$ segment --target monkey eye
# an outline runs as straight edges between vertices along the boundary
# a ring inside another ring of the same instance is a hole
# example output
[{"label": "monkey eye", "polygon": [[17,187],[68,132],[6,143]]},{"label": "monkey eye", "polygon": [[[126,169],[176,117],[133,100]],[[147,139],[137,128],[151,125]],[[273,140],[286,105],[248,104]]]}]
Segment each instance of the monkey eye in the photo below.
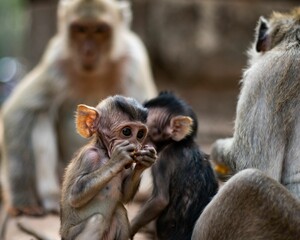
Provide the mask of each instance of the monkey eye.
[{"label": "monkey eye", "polygon": [[145,135],[145,131],[144,130],[140,130],[139,132],[138,130],[137,137],[138,139],[142,139]]},{"label": "monkey eye", "polygon": [[75,23],[72,27],[73,32],[80,33],[85,33],[86,32],[86,28],[84,26],[80,25],[75,25]]},{"label": "monkey eye", "polygon": [[132,133],[131,128],[127,127],[123,128],[122,131],[123,135],[127,137],[131,136]]},{"label": "monkey eye", "polygon": [[105,33],[109,31],[109,26],[106,24],[100,24],[96,27],[95,32],[100,34]]}]

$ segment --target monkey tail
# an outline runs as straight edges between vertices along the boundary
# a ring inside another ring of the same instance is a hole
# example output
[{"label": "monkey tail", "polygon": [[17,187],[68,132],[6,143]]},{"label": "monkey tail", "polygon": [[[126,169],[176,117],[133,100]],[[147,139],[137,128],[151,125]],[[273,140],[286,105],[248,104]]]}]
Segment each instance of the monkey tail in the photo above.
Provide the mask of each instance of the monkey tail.
[{"label": "monkey tail", "polygon": [[19,221],[17,223],[18,228],[22,231],[28,234],[33,236],[39,240],[54,240],[52,239],[51,239],[41,233],[38,232],[34,229],[25,224],[24,224]]}]

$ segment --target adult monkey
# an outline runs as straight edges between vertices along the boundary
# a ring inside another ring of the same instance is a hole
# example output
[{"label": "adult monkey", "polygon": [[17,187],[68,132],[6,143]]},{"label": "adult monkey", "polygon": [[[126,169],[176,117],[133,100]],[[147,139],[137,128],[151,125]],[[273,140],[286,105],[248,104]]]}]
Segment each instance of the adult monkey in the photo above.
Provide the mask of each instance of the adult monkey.
[{"label": "adult monkey", "polygon": [[[143,43],[128,29],[129,14],[127,5],[123,2],[118,2],[111,0],[60,0],[58,8],[58,32],[51,41],[42,60],[34,70],[29,73],[12,94],[3,107],[3,115],[4,131],[3,138],[2,179],[5,204],[11,215],[27,214],[32,215],[38,215],[51,211],[59,211],[59,178],[56,171],[58,160],[64,166],[79,146],[83,144],[83,140],[76,135],[73,117],[77,104],[83,102],[89,105],[94,105],[109,95],[120,94],[134,97],[140,101],[156,96],[156,88],[152,79],[148,60]],[[60,176],[64,167],[59,167]]]},{"label": "adult monkey", "polygon": [[227,166],[234,172],[249,168],[257,168],[284,185],[289,191],[299,198],[300,194],[300,157],[299,153],[300,137],[300,43],[300,8],[296,8],[287,14],[273,13],[269,21],[261,17],[258,24],[256,38],[252,48],[249,52],[249,66],[244,73],[241,92],[238,102],[234,134],[232,138],[217,140],[212,149],[211,157],[217,164]]},{"label": "adult monkey", "polygon": [[[286,240],[300,239],[300,203],[299,178],[300,160],[299,156],[300,98],[299,52],[300,42],[300,7],[287,14],[274,13],[268,21],[261,17],[257,29],[257,36],[250,55],[249,68],[245,71],[242,90],[238,103],[234,137],[229,139],[219,140],[214,144],[211,157],[218,165],[218,169],[223,170],[222,166],[230,167],[232,172],[238,172],[224,185],[213,199],[207,206],[197,221],[192,236],[192,240],[261,239]],[[253,167],[261,169],[253,169],[243,169]]]}]

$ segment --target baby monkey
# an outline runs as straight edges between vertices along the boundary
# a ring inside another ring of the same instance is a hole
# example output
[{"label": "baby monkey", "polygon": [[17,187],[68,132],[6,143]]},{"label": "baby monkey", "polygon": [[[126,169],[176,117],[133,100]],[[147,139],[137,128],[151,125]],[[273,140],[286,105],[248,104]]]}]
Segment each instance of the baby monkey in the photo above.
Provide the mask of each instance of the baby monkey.
[{"label": "baby monkey", "polygon": [[152,147],[143,145],[148,131],[145,124],[147,119],[147,110],[134,99],[117,95],[109,97],[99,103],[95,108],[81,104],[77,106],[76,122],[77,130],[80,135],[87,138],[92,137],[91,141],[77,152],[72,160],[67,167],[65,173],[62,187],[61,204],[61,224],[60,233],[63,240],[83,239],[94,240],[111,239],[124,240],[129,238],[129,224],[126,210],[124,204],[131,200],[135,194],[138,188],[142,172],[153,164],[157,157],[155,149]]},{"label": "baby monkey", "polygon": [[156,225],[157,239],[162,240],[190,240],[192,233],[194,224],[203,210],[217,192],[218,188],[218,184],[207,155],[201,151],[196,141],[196,137],[198,130],[198,122],[197,117],[191,106],[171,92],[162,92],[156,97],[143,104],[148,110],[147,125],[149,129],[147,140],[150,144],[154,145],[158,154],[158,158],[155,164],[151,167],[153,178],[153,191],[151,196],[131,222],[131,237],[133,238],[137,231],[151,221],[156,219]]}]

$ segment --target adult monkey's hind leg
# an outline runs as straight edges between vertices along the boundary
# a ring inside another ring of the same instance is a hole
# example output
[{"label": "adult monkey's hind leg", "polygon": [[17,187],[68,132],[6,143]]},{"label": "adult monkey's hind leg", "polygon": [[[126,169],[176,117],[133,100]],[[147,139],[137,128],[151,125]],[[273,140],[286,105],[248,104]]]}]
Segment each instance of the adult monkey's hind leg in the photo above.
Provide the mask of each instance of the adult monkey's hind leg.
[{"label": "adult monkey's hind leg", "polygon": [[283,240],[293,240],[300,239],[300,201],[293,196],[288,190],[276,181],[262,173],[261,171],[253,169],[248,169],[240,172],[233,176],[220,190],[203,212],[197,221],[192,236],[192,240],[239,240],[243,239],[252,240],[262,239]]}]

